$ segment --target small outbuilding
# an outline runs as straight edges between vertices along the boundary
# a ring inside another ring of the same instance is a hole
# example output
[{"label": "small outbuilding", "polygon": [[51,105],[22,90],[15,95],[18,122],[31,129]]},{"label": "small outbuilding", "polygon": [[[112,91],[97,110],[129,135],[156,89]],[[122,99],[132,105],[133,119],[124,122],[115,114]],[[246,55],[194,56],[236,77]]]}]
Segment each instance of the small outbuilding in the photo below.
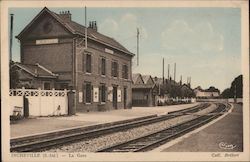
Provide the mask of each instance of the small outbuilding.
[{"label": "small outbuilding", "polygon": [[144,106],[142,107],[155,106],[156,104],[156,96],[158,93],[158,89],[151,76],[149,75],[133,74],[132,77],[133,82],[132,87],[132,106]]}]

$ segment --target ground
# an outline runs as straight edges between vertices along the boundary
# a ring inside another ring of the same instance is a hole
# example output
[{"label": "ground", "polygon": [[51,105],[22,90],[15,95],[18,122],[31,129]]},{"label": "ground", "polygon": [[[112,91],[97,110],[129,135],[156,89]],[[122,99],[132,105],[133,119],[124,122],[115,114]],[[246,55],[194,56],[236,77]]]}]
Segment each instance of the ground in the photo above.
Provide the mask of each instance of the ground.
[{"label": "ground", "polygon": [[164,152],[220,152],[242,152],[243,150],[243,122],[242,109],[242,105],[236,104],[232,112],[217,122],[197,133],[192,135],[189,137],[174,145],[162,150]]}]

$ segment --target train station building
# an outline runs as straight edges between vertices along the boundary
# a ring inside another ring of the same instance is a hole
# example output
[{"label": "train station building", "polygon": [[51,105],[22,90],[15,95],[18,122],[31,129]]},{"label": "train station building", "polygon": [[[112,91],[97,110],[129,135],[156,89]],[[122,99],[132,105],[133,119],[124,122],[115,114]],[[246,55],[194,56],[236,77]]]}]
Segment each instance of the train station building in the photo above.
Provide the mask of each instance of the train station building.
[{"label": "train station building", "polygon": [[[114,39],[104,35],[98,32],[97,22],[91,21],[86,31],[84,26],[71,20],[71,13],[68,11],[64,11],[59,13],[54,13],[45,7],[16,37],[20,42],[21,64],[18,64],[18,67],[36,67],[44,70],[54,77],[46,80],[40,80],[38,85],[42,88],[68,89],[72,86],[75,91],[76,97],[76,110],[84,112],[89,111],[99,111],[113,109],[132,108],[132,70],[131,72],[132,60],[134,54],[129,51]],[[85,33],[87,30],[87,44],[85,41]],[[32,72],[36,73],[37,71]]]}]

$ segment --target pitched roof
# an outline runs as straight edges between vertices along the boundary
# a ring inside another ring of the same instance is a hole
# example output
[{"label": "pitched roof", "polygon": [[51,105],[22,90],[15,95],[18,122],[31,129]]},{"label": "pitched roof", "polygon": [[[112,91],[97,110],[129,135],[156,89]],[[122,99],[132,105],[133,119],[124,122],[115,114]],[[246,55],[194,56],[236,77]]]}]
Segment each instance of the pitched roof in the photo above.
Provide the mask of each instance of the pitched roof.
[{"label": "pitched roof", "polygon": [[211,86],[212,87],[210,87],[207,89],[203,91],[207,92],[220,92],[219,89],[216,88]]},{"label": "pitched roof", "polygon": [[203,90],[205,89],[203,89],[199,86],[194,89],[197,90],[198,90],[202,92],[218,92],[219,94],[220,90],[212,86],[207,89]]},{"label": "pitched roof", "polygon": [[28,73],[35,77],[51,78],[57,78],[58,75],[52,72],[51,71],[44,67],[39,64],[31,65],[33,64],[27,64],[17,63],[13,63],[15,64],[11,67],[16,66],[22,69]]},{"label": "pitched roof", "polygon": [[[133,74],[132,73],[132,78],[133,84],[137,84],[136,83],[139,77],[142,77],[141,74],[137,73]],[[143,79],[142,80],[143,82]]]},{"label": "pitched roof", "polygon": [[181,85],[181,89],[182,88],[186,87],[188,89],[193,90],[190,86],[184,83],[185,84]]},{"label": "pitched roof", "polygon": [[150,75],[142,75],[142,78],[145,84],[150,80],[148,79],[152,79],[152,80],[154,84],[154,81]]},{"label": "pitched roof", "polygon": [[[85,36],[85,26],[84,26],[73,21],[67,21],[64,19],[58,14],[49,10],[47,7],[44,7],[42,11],[29,23],[17,37],[19,40],[21,36],[32,24],[42,13],[46,12],[53,16],[57,21],[61,24],[69,31],[73,34],[82,35],[80,36]],[[87,38],[100,43],[123,52],[132,56],[134,56],[134,54],[127,50],[127,49],[114,39],[110,37],[104,35],[91,28],[87,28]]]},{"label": "pitched roof", "polygon": [[163,79],[161,78],[154,77],[154,79],[153,77],[154,83],[158,85],[163,83]]}]

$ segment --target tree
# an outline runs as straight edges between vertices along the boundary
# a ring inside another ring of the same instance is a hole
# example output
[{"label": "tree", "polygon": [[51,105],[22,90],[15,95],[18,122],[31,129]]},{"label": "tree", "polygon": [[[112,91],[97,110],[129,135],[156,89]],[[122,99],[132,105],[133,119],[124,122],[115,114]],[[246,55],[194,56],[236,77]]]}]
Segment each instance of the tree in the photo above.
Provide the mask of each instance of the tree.
[{"label": "tree", "polygon": [[19,83],[19,73],[17,68],[13,66],[14,64],[14,62],[10,62],[10,74],[9,72],[10,78],[10,88],[12,89],[17,88],[17,87]]},{"label": "tree", "polygon": [[231,96],[233,96],[230,88],[226,88],[221,94],[221,97],[224,98],[231,98]]},{"label": "tree", "polygon": [[242,92],[243,86],[243,77],[244,76],[240,75],[234,79],[231,84],[231,87],[224,90],[221,95],[224,98],[234,98],[235,95],[235,93],[237,98],[242,98],[243,94],[243,90]]},{"label": "tree", "polygon": [[243,77],[244,76],[240,75],[239,76],[235,78],[233,82],[231,84],[231,89],[230,87],[232,95],[231,97],[235,97],[234,96],[236,92],[236,97],[238,98],[242,98],[243,94],[242,88],[243,90]]}]

